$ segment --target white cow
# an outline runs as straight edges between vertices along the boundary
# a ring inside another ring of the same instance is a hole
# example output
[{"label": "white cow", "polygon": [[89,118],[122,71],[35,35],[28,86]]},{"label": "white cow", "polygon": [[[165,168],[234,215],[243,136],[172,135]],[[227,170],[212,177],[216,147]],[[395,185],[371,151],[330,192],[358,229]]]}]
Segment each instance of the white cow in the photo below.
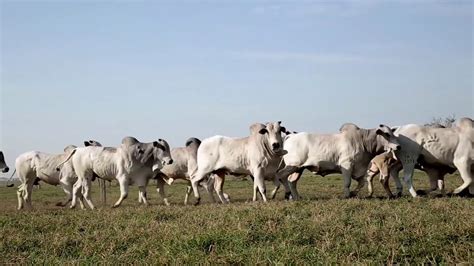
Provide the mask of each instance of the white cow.
[{"label": "white cow", "polygon": [[[345,197],[355,196],[365,183],[364,177],[366,173],[370,160],[378,154],[389,148],[395,150],[399,149],[400,147],[390,129],[386,125],[381,125],[376,129],[363,129],[353,124],[348,123],[341,126],[340,133],[332,134],[326,134],[300,133],[290,135],[284,143],[284,149],[289,152],[283,157],[285,168],[278,172],[278,177],[284,182],[289,175],[293,175],[289,178],[291,192],[293,199],[298,200],[299,196],[296,188],[296,184],[305,168],[314,173],[322,176],[333,173],[342,173],[344,180],[344,187]],[[359,182],[357,188],[352,192],[350,192],[351,178]]]},{"label": "white cow", "polygon": [[262,197],[263,201],[267,202],[264,179],[266,175],[275,175],[276,170],[268,167],[270,161],[280,158],[284,155],[283,144],[281,133],[286,131],[285,128],[280,126],[281,122],[263,124],[258,123],[254,124],[250,127],[250,136],[238,139],[221,136],[215,136],[204,140],[198,150],[198,168],[191,181],[195,197],[197,198],[196,205],[200,203],[200,196],[197,185],[210,174],[214,174],[215,182],[215,189],[222,203],[228,203],[224,196],[223,189],[224,178],[227,173],[239,175],[250,175],[254,177],[254,196],[253,201],[257,200],[255,191],[258,189]]},{"label": "white cow", "polygon": [[[169,186],[177,179],[185,180],[189,182],[186,192],[184,202],[185,206],[188,202],[189,196],[192,190],[191,181],[191,176],[197,169],[197,151],[201,143],[200,139],[194,138],[189,138],[186,142],[184,147],[179,147],[171,149],[171,155],[173,159],[173,164],[165,166],[156,173],[157,185],[157,191],[162,198],[165,204],[170,205],[164,191],[164,185],[166,182]],[[210,177],[207,182],[202,182],[201,184],[209,194],[213,202],[215,202],[213,193],[214,189],[214,178]],[[226,193],[225,195],[228,200],[228,197]]]},{"label": "white cow", "polygon": [[[460,118],[453,128],[436,128],[423,126],[412,124],[399,127],[394,129],[393,133],[397,137],[402,149],[395,154],[401,162],[404,172],[404,180],[412,196],[417,198],[418,194],[413,185],[412,178],[415,167],[418,162],[430,177],[431,191],[436,190],[436,182],[439,182],[438,186],[442,191],[444,188],[443,176],[455,169],[458,170],[463,180],[463,184],[454,190],[454,194],[458,194],[468,187],[471,194],[474,194],[474,183],[473,179],[474,175],[474,131],[473,120],[469,118]],[[398,176],[399,168],[391,171],[391,177],[393,177],[397,185],[398,194],[402,193],[402,186]]]},{"label": "white cow", "polygon": [[121,193],[119,200],[112,206],[117,208],[128,195],[128,188],[130,183],[135,183],[139,188],[141,201],[147,205],[146,192],[146,186],[154,170],[162,168],[163,165],[172,163],[169,145],[165,140],[160,139],[151,143],[141,143],[136,138],[130,137],[125,137],[122,141],[121,146],[117,148],[107,147],[91,147],[77,148],[72,151],[64,162],[71,161],[78,178],[77,182],[74,184],[71,208],[75,207],[77,197],[83,185],[84,188],[84,196],[85,200],[91,209],[95,208],[90,196],[91,183],[94,175],[106,180],[118,179]]},{"label": "white cow", "polygon": [[[17,157],[15,164],[16,168],[12,176],[17,172],[18,177],[21,183],[18,187],[17,195],[18,199],[18,208],[19,210],[23,208],[25,203],[31,208],[31,198],[34,185],[41,181],[51,185],[61,185],[67,196],[66,202],[56,204],[59,206],[65,206],[72,198],[72,186],[77,179],[71,163],[65,164],[59,173],[56,169],[57,165],[65,159],[70,151],[71,151],[77,147],[73,145],[70,145],[64,148],[64,153],[60,154],[51,154],[35,151],[26,152]],[[101,145],[98,141],[84,141],[85,145]]]},{"label": "white cow", "polygon": [[5,161],[3,152],[1,150],[0,152],[0,169],[2,173],[7,173],[9,171],[9,167],[7,165]]}]

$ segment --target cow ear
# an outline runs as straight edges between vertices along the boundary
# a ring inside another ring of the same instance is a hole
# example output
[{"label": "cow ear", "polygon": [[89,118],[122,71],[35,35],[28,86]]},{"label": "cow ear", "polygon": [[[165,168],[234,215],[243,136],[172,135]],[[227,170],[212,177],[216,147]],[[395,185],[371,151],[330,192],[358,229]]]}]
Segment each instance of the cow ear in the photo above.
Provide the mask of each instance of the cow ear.
[{"label": "cow ear", "polygon": [[393,127],[392,126],[391,131],[394,132],[400,127]]},{"label": "cow ear", "polygon": [[384,137],[389,137],[389,134],[385,132],[380,129],[377,129],[376,132],[377,135],[380,135]]},{"label": "cow ear", "polygon": [[158,148],[164,151],[166,150],[165,146],[164,146],[160,144],[159,144]]},{"label": "cow ear", "polygon": [[286,134],[287,132],[286,128],[282,126],[281,128],[280,126],[280,131]]},{"label": "cow ear", "polygon": [[263,134],[261,135],[268,133],[267,129],[265,128],[263,128],[259,130],[259,134]]},{"label": "cow ear", "polygon": [[153,147],[159,147],[159,145],[158,141],[154,141],[153,143]]},{"label": "cow ear", "polygon": [[84,146],[86,147],[90,146],[90,145],[89,141],[84,141]]}]

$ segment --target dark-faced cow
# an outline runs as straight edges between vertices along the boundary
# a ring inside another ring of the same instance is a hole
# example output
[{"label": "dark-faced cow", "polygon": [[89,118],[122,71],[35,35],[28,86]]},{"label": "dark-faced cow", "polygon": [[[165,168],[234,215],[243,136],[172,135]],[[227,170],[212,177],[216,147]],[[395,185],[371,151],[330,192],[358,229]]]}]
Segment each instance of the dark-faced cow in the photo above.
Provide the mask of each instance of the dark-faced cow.
[{"label": "dark-faced cow", "polygon": [[4,155],[2,151],[0,151],[0,171],[3,173],[7,173],[9,171],[9,167],[7,165],[5,161]]}]

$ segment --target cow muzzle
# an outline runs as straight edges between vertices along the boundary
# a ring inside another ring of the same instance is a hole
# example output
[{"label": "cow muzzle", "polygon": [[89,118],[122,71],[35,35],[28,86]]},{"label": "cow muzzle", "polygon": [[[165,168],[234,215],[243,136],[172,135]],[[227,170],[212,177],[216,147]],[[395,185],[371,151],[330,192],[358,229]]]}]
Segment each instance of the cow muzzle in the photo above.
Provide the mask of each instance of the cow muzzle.
[{"label": "cow muzzle", "polygon": [[273,151],[278,151],[281,147],[282,146],[278,143],[272,143],[272,147]]},{"label": "cow muzzle", "polygon": [[170,160],[163,160],[162,163],[164,165],[171,165],[173,163],[173,159],[168,159]]}]

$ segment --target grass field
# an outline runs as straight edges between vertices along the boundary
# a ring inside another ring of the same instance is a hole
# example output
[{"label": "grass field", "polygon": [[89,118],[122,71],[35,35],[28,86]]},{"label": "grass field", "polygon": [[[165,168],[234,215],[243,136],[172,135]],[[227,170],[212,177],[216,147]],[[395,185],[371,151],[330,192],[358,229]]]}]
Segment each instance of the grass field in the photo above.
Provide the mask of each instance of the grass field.
[{"label": "grass field", "polygon": [[[148,192],[152,206],[140,206],[137,201],[138,190],[134,186],[128,198],[120,208],[114,209],[109,207],[117,198],[119,186],[113,185],[109,189],[107,206],[100,205],[98,187],[94,187],[93,194],[98,210],[72,210],[55,206],[64,196],[60,188],[43,184],[42,188],[33,192],[33,210],[16,211],[16,189],[0,187],[0,226],[1,230],[0,263],[44,263],[48,264],[69,263],[171,263],[175,264],[190,263],[298,264],[337,263],[385,264],[390,263],[441,263],[445,264],[462,263],[474,264],[474,199],[453,197],[413,199],[406,195],[402,199],[386,200],[379,183],[375,183],[375,199],[365,199],[366,189],[355,199],[342,199],[342,178],[338,175],[322,177],[305,174],[299,184],[300,193],[304,200],[297,202],[284,202],[282,191],[277,199],[266,204],[249,202],[252,196],[252,186],[248,180],[228,179],[224,187],[233,202],[229,205],[211,204],[205,193],[201,207],[183,206],[185,183],[179,183],[166,187],[172,206],[163,206],[151,184]],[[425,175],[417,172],[415,179],[417,189],[428,188],[428,181]],[[448,190],[455,188],[462,180],[456,175],[446,177]],[[271,190],[272,186],[269,182],[266,187]]]}]

